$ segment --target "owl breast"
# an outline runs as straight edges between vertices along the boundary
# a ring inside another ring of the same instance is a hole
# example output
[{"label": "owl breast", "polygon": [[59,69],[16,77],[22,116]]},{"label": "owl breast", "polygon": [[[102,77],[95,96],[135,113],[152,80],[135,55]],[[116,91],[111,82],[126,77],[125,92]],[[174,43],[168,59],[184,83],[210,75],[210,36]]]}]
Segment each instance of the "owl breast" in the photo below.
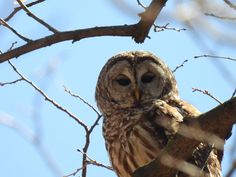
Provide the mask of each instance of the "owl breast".
[{"label": "owl breast", "polygon": [[147,118],[147,111],[141,110],[123,111],[114,113],[112,117],[107,118],[104,122],[104,136],[106,140],[106,146],[109,153],[112,165],[119,177],[131,177],[133,172],[138,168],[148,163],[158,155],[158,154],[165,145],[167,141],[167,138],[162,128],[153,126],[152,120]]}]

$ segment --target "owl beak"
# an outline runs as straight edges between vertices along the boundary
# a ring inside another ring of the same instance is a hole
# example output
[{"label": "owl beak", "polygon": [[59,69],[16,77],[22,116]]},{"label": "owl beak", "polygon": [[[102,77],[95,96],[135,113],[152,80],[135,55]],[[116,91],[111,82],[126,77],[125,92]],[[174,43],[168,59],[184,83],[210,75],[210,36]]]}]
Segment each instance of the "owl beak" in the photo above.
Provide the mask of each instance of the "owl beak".
[{"label": "owl beak", "polygon": [[134,93],[135,95],[136,101],[139,101],[141,97],[141,93],[140,89],[136,88]]}]

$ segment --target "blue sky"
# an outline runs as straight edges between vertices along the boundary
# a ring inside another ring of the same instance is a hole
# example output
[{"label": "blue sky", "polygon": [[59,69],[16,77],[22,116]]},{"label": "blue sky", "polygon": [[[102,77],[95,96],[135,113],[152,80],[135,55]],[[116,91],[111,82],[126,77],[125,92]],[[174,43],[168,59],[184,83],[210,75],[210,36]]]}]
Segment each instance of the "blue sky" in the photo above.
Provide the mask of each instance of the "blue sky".
[{"label": "blue sky", "polygon": [[[187,63],[175,73],[181,98],[195,105],[202,113],[218,105],[216,101],[203,94],[191,91],[193,87],[208,90],[222,101],[228,100],[232,94],[236,84],[235,69],[236,63],[231,61],[201,58],[202,59],[193,59],[197,55],[207,54],[209,50],[199,45],[198,39],[193,37],[190,29],[183,25],[180,20],[170,15],[175,8],[174,2],[168,2],[157,21],[160,26],[170,22],[170,27],[187,28],[186,31],[177,32],[172,30],[157,33],[150,31],[151,39],[146,39],[145,44],[137,44],[129,37],[101,37],[85,39],[72,44],[71,41],[62,42],[24,55],[12,61],[19,71],[42,89],[51,98],[75,114],[89,126],[96,120],[96,114],[79,100],[72,97],[65,92],[63,86],[82,97],[96,107],[94,95],[97,78],[102,67],[110,57],[122,51],[137,50],[148,50],[161,58],[173,69],[187,59]],[[56,174],[67,175],[81,167],[81,155],[77,150],[83,148],[85,132],[75,121],[49,103],[28,84],[24,82],[19,82],[15,84],[0,87],[0,117],[9,117],[33,134],[40,134],[43,148],[53,160],[56,172],[51,170],[43,158],[43,151],[35,146],[13,129],[0,124],[0,166],[1,176],[7,176],[12,177],[17,176],[52,177]],[[136,23],[139,19],[135,14],[142,11],[135,1],[125,8],[120,8],[109,0],[103,1],[93,0],[89,1],[64,1],[48,0],[38,5],[30,8],[34,13],[60,31],[99,26],[130,24]],[[33,20],[21,11],[8,23],[22,34],[33,39],[37,39],[51,34],[48,30]],[[88,155],[97,161],[108,165],[109,162],[102,135],[101,120],[92,135]],[[212,42],[208,36],[203,33],[202,36],[207,46],[219,55],[235,57],[235,48],[225,45],[218,42]],[[7,29],[0,25],[0,50],[5,51],[10,47],[12,42],[17,41],[16,47],[24,43]],[[0,82],[7,82],[19,78],[6,61],[0,65]],[[88,177],[97,176],[104,176],[115,177],[114,173],[100,167],[88,166]],[[225,148],[225,159],[223,163],[223,172],[227,171],[231,160],[235,157],[235,153],[231,153],[233,145],[233,137]],[[0,4],[0,18],[4,18],[13,10],[14,6],[12,0],[2,0]],[[231,73],[229,77],[219,71],[222,66]]]}]

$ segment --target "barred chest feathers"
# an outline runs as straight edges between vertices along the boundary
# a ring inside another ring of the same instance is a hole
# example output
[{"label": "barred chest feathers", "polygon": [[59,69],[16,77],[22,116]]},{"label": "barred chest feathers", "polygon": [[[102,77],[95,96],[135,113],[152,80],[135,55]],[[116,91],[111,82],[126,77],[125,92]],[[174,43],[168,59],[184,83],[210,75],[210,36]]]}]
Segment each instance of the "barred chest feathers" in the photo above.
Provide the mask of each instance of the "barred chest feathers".
[{"label": "barred chest feathers", "polygon": [[[167,141],[167,138],[163,130],[162,135],[157,136],[157,127],[154,127],[150,121],[148,121],[144,116],[143,118],[144,112],[143,110],[138,110],[134,111],[116,112],[110,117],[105,118],[104,123],[104,136],[106,140],[106,147],[109,153],[113,168],[115,169],[117,174],[121,177],[127,177],[131,175],[136,169],[148,163],[157,156],[161,149],[163,148]],[[152,141],[155,139],[157,141]]]}]

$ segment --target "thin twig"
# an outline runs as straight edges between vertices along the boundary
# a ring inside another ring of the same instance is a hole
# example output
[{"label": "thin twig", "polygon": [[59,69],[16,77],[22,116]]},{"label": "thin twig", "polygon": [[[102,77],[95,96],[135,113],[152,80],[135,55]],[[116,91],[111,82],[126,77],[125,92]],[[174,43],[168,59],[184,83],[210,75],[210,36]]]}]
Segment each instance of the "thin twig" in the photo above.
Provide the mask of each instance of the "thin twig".
[{"label": "thin twig", "polygon": [[86,164],[91,165],[89,164],[94,165],[100,167],[102,167],[107,169],[113,171],[113,168],[110,166],[105,165],[94,160],[90,160],[86,162],[88,163]]},{"label": "thin twig", "polygon": [[[20,76],[22,80],[26,81],[28,83],[45,98],[45,100],[50,102],[51,103],[56,107],[62,111],[64,112],[75,120],[83,127],[86,133],[86,139],[85,144],[83,150],[82,168],[79,169],[75,172],[70,175],[76,174],[78,171],[82,170],[82,177],[86,177],[87,170],[87,166],[89,163],[87,162],[87,158],[86,154],[88,150],[90,143],[90,136],[96,125],[98,125],[98,121],[101,119],[102,115],[98,113],[98,117],[89,129],[86,124],[84,124],[81,120],[64,108],[57,103],[46,95],[46,94],[33,83],[21,74],[13,64],[9,61],[8,61],[11,66],[16,73]],[[90,165],[91,164],[95,165],[96,164],[95,162],[97,161],[91,161]],[[89,105],[83,98],[82,100],[88,105]],[[99,163],[97,163],[97,166],[103,166]],[[96,112],[94,108],[93,110]],[[103,167],[105,168],[105,164]],[[90,108],[92,108],[91,105]]]},{"label": "thin twig", "polygon": [[216,15],[212,13],[205,13],[206,16],[211,16],[219,19],[228,20],[236,20],[236,17],[232,17],[220,16]]},{"label": "thin twig", "polygon": [[70,90],[65,87],[67,86],[62,86],[64,87],[64,91],[68,93],[72,96],[76,98],[78,98],[84,103],[88,106],[99,116],[100,116],[100,114],[98,110],[96,110],[94,106],[93,106],[84,99],[79,95],[71,92]]},{"label": "thin twig", "polygon": [[161,26],[154,24],[153,23],[155,33],[156,32],[160,32],[166,30],[171,30],[179,32],[187,30],[184,28],[182,28],[178,29],[173,27],[169,27],[168,28],[169,24],[168,22],[166,25]]},{"label": "thin twig", "polygon": [[17,41],[13,42],[7,51],[11,51],[17,43]]},{"label": "thin twig", "polygon": [[82,177],[86,177],[87,171],[87,165],[89,164],[87,158],[92,163],[89,163],[95,165],[105,167],[105,165],[98,163],[96,164],[94,160],[91,160],[91,158],[88,158],[87,153],[90,143],[90,136],[95,127],[99,124],[98,123],[102,116],[93,106],[80,96],[77,94],[73,93],[64,86],[63,86],[65,91],[75,98],[79,98],[82,102],[88,106],[96,113],[98,117],[88,130],[86,130],[86,138],[85,143],[83,148],[83,152],[79,149],[77,150],[83,154],[82,161],[82,168],[77,169],[72,175],[76,175],[81,169],[82,171]]},{"label": "thin twig", "polygon": [[81,168],[76,169],[76,171],[62,177],[67,177],[74,176],[80,171],[84,168],[83,167],[79,167]]},{"label": "thin twig", "polygon": [[205,55],[194,56],[195,59],[204,57],[215,58],[221,59],[225,59],[233,61],[236,61],[236,58],[221,56],[213,55],[203,54]]},{"label": "thin twig", "polygon": [[[9,21],[16,13],[22,9],[21,7],[17,7],[13,9],[15,10],[3,20],[5,21]],[[40,3],[46,1],[44,0],[39,0],[26,4],[27,7],[31,7],[32,6]]]},{"label": "thin twig", "polygon": [[88,132],[91,134],[93,130],[98,124],[98,123],[102,117],[101,113],[100,116],[99,114],[97,118],[91,127],[90,128]]},{"label": "thin twig", "polygon": [[147,7],[142,4],[140,0],[137,0],[138,6],[139,4],[142,8],[146,9]]},{"label": "thin twig", "polygon": [[222,104],[221,100],[220,102],[219,100],[220,99],[218,99],[214,96],[208,91],[206,90],[202,90],[198,88],[192,88],[192,92],[196,92],[197,91],[209,96],[210,97],[212,98],[220,104]]},{"label": "thin twig", "polygon": [[225,3],[230,7],[236,10],[236,5],[235,5],[228,0],[224,0]]},{"label": "thin twig", "polygon": [[7,22],[0,18],[0,24],[1,24],[10,30],[16,35],[23,40],[27,42],[28,42],[32,41],[30,39],[25,37],[17,32],[15,29],[10,26]]},{"label": "thin twig", "polygon": [[53,32],[53,33],[57,33],[59,31],[57,30],[47,23],[43,21],[43,20],[39,18],[35,15],[28,9],[26,5],[23,5],[25,4],[20,1],[22,0],[16,0],[21,7],[26,13],[27,15],[31,17],[44,26],[49,30]]},{"label": "thin twig", "polygon": [[188,63],[188,60],[184,60],[180,65],[176,66],[176,68],[172,71],[173,73],[177,71],[175,70],[177,70],[182,67],[184,67],[184,65],[187,61]]},{"label": "thin twig", "polygon": [[[166,25],[161,26],[157,25],[155,23],[153,24],[154,28],[155,33],[156,32],[160,32],[166,30],[173,30],[179,32],[187,30],[184,28],[178,29],[173,27],[169,27],[168,28],[169,24],[168,22]],[[139,5],[144,9],[146,10],[148,8],[144,5],[142,4],[140,0],[137,0],[138,5]]]},{"label": "thin twig", "polygon": [[136,28],[137,27],[133,35],[132,35],[135,41],[135,42],[139,43],[143,43],[144,41],[147,37],[150,30],[154,23],[154,22],[158,16],[168,0],[152,0],[148,7],[146,8],[144,12],[140,13],[139,12],[139,17],[141,17],[140,21],[136,24]]},{"label": "thin twig", "polygon": [[98,125],[98,123],[102,116],[100,115],[98,115],[98,117],[94,123],[90,128],[89,130],[86,130],[86,139],[85,144],[83,148],[83,152],[82,165],[83,169],[82,170],[82,177],[86,177],[87,171],[87,154],[86,156],[90,143],[90,136],[92,132],[96,125]]},{"label": "thin twig", "polygon": [[72,118],[79,124],[87,131],[88,131],[88,128],[86,124],[81,121],[83,120],[81,120],[76,116],[63,107],[53,100],[48,96],[39,88],[31,81],[29,80],[19,72],[15,66],[8,60],[8,62],[16,73],[25,81],[29,84],[44,97],[45,100],[48,101],[57,108],[65,113],[70,117]]},{"label": "thin twig", "polygon": [[4,83],[0,82],[0,86],[2,86],[14,84],[18,82],[24,80],[21,78],[13,81],[7,82],[2,82]]},{"label": "thin twig", "polygon": [[113,168],[111,166],[105,165],[96,161],[97,160],[94,160],[88,156],[88,155],[84,153],[79,149],[76,150],[81,153],[83,155],[85,155],[88,160],[87,159],[87,164],[90,164],[102,167],[107,169],[113,171]]},{"label": "thin twig", "polygon": [[[94,160],[93,160],[87,156],[87,152],[90,144],[90,136],[95,127],[99,124],[98,123],[102,116],[93,106],[80,96],[77,94],[75,94],[73,93],[64,86],[63,86],[65,91],[71,95],[72,96],[76,98],[78,98],[84,103],[88,106],[96,113],[98,117],[88,130],[86,130],[86,138],[84,146],[82,151],[78,149],[78,151],[82,153],[83,154],[82,161],[82,168],[77,169],[77,170],[68,176],[75,175],[80,171],[82,170],[82,177],[86,177],[87,171],[87,165],[91,164],[99,166],[106,168],[108,168],[107,166],[100,163],[98,163]],[[87,160],[88,158],[89,160],[89,161]]]}]

